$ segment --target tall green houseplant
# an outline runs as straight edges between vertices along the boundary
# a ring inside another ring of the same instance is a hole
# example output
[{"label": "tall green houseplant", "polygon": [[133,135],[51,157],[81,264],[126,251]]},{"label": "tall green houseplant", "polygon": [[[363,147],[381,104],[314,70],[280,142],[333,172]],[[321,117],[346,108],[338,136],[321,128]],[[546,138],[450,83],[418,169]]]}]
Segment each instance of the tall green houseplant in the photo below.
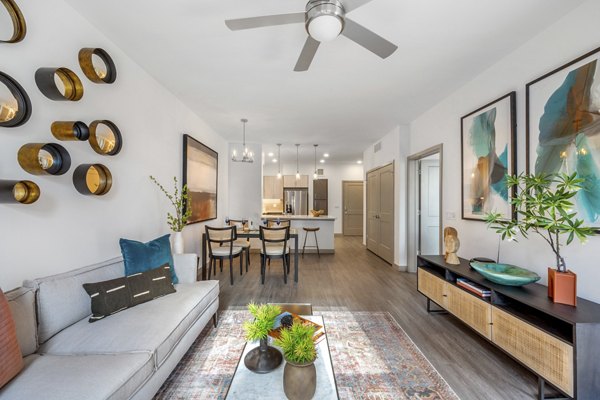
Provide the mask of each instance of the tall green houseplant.
[{"label": "tall green houseplant", "polygon": [[[486,220],[489,226],[502,236],[502,239],[515,240],[518,233],[526,238],[532,232],[540,236],[551,248],[556,258],[556,269],[560,272],[567,272],[567,266],[561,251],[563,247],[572,243],[575,238],[583,242],[595,232],[592,228],[584,226],[584,220],[577,218],[577,214],[573,209],[574,205],[573,198],[582,187],[583,179],[578,178],[576,174],[569,175],[564,174],[537,175],[521,174],[517,176],[507,176],[507,184],[509,189],[516,188],[517,194],[509,200],[514,207],[517,215],[515,219],[508,221],[502,219],[502,215],[498,213],[489,213]],[[566,235],[566,242],[562,241]]]}]

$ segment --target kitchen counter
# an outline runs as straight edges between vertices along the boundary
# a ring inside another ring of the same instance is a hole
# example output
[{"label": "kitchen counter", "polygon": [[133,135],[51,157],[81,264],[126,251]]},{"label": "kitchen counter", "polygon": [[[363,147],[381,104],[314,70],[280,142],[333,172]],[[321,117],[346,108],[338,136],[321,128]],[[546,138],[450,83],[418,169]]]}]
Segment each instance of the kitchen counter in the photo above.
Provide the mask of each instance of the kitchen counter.
[{"label": "kitchen counter", "polygon": [[296,215],[274,214],[264,214],[260,216],[262,219],[275,220],[278,218],[280,219],[299,220],[312,220],[335,221],[336,218],[334,216],[324,215],[317,217],[310,215]]},{"label": "kitchen counter", "polygon": [[[303,227],[320,228],[317,234],[319,249],[321,254],[334,253],[334,223],[336,219],[334,216],[325,215],[318,217],[314,217],[311,215],[291,215],[263,214],[260,218],[270,220],[277,220],[278,218],[282,220],[290,220],[291,227],[298,230],[299,234],[300,252],[304,241],[304,239],[307,232],[303,231]],[[308,236],[306,242],[306,246],[315,246],[313,232],[308,232]],[[307,248],[305,253],[316,253],[316,248]]]}]

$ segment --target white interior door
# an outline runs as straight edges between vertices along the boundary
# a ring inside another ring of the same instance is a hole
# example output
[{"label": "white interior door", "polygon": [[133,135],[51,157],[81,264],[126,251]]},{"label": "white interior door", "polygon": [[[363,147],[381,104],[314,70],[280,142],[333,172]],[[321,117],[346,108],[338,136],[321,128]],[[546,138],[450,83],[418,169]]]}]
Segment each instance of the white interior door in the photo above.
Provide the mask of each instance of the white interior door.
[{"label": "white interior door", "polygon": [[440,217],[440,169],[439,160],[422,160],[420,163],[420,184],[419,209],[419,254],[426,255],[436,255],[440,254],[440,227],[439,223]]}]

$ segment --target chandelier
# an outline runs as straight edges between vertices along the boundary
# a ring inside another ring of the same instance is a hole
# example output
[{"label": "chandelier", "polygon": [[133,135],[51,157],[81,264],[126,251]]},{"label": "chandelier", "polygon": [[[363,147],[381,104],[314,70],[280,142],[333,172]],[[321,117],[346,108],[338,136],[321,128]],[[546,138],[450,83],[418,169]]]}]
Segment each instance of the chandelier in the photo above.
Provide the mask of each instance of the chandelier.
[{"label": "chandelier", "polygon": [[243,124],[243,151],[240,158],[238,155],[236,149],[233,150],[232,155],[232,161],[236,162],[253,163],[254,161],[254,156],[253,152],[248,149],[246,145],[246,123],[249,121],[245,118],[240,120]]}]

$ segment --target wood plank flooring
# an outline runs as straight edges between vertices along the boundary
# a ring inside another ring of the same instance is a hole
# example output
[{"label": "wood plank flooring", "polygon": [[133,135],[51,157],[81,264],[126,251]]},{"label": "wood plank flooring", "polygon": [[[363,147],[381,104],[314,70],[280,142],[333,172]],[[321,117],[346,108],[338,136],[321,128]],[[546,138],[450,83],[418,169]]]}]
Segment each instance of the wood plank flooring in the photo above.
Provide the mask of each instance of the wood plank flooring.
[{"label": "wood plank flooring", "polygon": [[300,260],[299,284],[293,284],[293,266],[286,286],[283,281],[283,271],[280,260],[274,260],[267,272],[265,284],[260,285],[260,262],[258,254],[253,254],[249,272],[239,276],[239,264],[234,262],[234,286],[229,284],[229,266],[226,262],[222,273],[217,270],[217,276],[220,280],[220,308],[245,306],[249,302],[306,302],[324,310],[345,307],[352,311],[389,311],[462,400],[505,400],[535,399],[537,395],[537,380],[534,375],[495,348],[455,318],[448,315],[433,315],[426,312],[426,299],[416,291],[416,274],[401,273],[365,249],[359,237],[335,237],[336,254],[332,255],[322,255],[320,259],[314,254],[308,254]]}]

